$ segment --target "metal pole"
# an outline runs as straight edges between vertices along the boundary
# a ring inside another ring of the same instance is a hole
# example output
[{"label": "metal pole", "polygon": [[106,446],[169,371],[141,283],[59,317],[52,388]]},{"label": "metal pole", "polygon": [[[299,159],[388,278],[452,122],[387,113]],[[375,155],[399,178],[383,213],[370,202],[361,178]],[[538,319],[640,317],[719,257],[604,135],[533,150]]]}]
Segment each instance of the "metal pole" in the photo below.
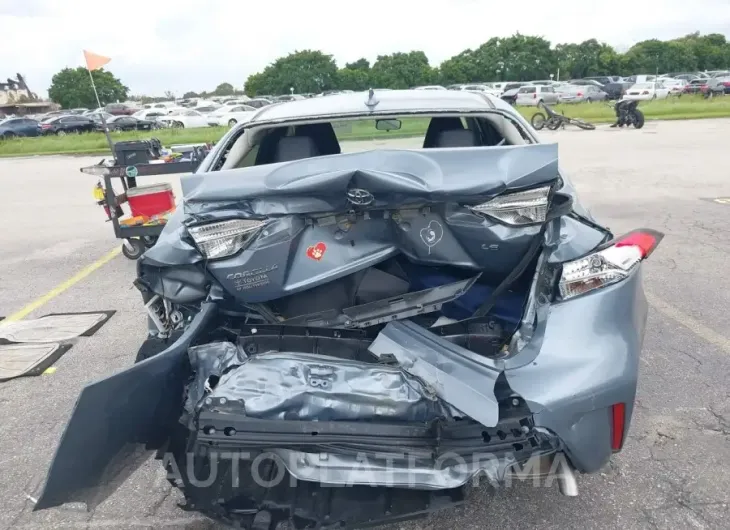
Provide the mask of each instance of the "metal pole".
[{"label": "metal pole", "polygon": [[100,116],[103,127],[104,132],[116,165],[116,157],[114,148],[114,144],[109,133],[108,129],[107,124],[104,117],[104,112],[102,108],[91,70],[87,68],[87,70],[89,73],[92,87],[97,101],[98,107],[100,111]]}]

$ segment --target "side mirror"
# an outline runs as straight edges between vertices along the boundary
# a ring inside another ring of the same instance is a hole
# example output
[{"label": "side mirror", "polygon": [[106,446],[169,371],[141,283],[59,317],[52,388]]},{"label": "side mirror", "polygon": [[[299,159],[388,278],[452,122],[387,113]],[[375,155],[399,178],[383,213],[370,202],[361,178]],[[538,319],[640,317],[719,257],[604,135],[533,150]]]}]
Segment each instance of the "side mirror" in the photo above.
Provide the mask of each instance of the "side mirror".
[{"label": "side mirror", "polygon": [[402,127],[402,122],[397,119],[381,119],[376,121],[376,129],[378,130],[385,131],[398,130]]}]

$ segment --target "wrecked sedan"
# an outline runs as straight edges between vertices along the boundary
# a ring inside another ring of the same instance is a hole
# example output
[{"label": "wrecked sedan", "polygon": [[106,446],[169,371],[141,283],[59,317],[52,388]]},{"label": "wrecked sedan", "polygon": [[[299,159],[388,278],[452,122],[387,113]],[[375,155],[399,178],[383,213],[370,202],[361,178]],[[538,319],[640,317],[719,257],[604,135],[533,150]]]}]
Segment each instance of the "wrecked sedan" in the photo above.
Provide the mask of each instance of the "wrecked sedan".
[{"label": "wrecked sedan", "polygon": [[[598,472],[623,445],[632,416],[647,309],[641,278],[642,264],[663,237],[649,228],[616,235],[596,222],[578,202],[573,188],[559,168],[557,144],[541,144],[526,121],[497,97],[469,92],[371,91],[273,105],[259,111],[252,120],[229,131],[194,174],[181,178],[184,200],[156,243],[138,262],[137,288],[141,291],[151,333],[132,368],[84,388],[62,438],[36,510],[78,501],[93,509],[153,451],[185,498],[185,506],[231,525],[247,528],[357,527],[407,519],[459,504],[477,478],[499,485],[515,477],[551,476],[564,494],[577,495],[576,474]],[[389,134],[428,123],[418,149],[388,148]],[[381,147],[363,151],[339,140],[363,132],[379,139]]]}]

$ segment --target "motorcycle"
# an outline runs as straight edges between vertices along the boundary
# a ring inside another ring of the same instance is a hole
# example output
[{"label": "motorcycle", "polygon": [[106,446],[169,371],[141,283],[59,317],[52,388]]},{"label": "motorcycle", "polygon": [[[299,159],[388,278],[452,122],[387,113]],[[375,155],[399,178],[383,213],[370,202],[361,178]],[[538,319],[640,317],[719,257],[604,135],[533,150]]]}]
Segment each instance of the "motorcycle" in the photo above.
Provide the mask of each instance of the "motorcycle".
[{"label": "motorcycle", "polygon": [[566,124],[571,124],[585,130],[594,130],[596,126],[581,119],[566,117],[563,113],[559,114],[552,109],[547,104],[543,103],[541,105],[543,110],[547,113],[547,118],[543,113],[539,112],[532,116],[531,120],[531,124],[535,130],[542,130],[545,126],[550,130],[556,130],[561,127],[564,129]]},{"label": "motorcycle", "polygon": [[638,100],[620,100],[614,105],[608,105],[613,108],[617,117],[617,121],[610,127],[620,127],[633,125],[637,130],[644,126],[645,120],[644,114],[637,108],[638,104]]}]

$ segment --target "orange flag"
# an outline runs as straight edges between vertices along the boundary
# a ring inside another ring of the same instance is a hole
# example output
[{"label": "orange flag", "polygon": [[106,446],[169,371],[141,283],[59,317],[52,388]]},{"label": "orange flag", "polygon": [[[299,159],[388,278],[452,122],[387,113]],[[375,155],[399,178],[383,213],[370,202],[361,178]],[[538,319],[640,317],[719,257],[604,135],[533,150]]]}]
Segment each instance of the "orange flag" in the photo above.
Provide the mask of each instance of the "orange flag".
[{"label": "orange flag", "polygon": [[107,57],[100,55],[85,50],[83,51],[88,69],[90,71],[98,69],[102,67],[111,61],[111,59]]}]

